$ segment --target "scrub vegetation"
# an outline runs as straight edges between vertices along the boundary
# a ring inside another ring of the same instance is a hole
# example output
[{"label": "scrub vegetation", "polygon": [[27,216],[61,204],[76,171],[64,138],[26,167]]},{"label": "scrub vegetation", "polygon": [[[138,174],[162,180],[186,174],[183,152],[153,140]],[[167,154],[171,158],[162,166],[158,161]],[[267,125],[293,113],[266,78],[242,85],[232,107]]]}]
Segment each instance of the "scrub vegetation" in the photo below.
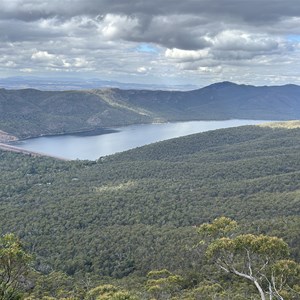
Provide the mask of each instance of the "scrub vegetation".
[{"label": "scrub vegetation", "polygon": [[[5,279],[5,248],[18,249],[9,253],[17,256],[16,264],[22,266],[22,276],[15,277],[16,285],[12,295],[4,299],[241,299],[299,299],[300,221],[300,129],[275,128],[256,126],[245,126],[237,128],[217,130],[157,143],[93,161],[62,161],[44,157],[37,157],[4,151],[0,151],[0,226],[2,237],[0,245],[0,276]],[[7,286],[2,284],[1,291],[3,296]],[[9,238],[12,244],[2,245]]]}]

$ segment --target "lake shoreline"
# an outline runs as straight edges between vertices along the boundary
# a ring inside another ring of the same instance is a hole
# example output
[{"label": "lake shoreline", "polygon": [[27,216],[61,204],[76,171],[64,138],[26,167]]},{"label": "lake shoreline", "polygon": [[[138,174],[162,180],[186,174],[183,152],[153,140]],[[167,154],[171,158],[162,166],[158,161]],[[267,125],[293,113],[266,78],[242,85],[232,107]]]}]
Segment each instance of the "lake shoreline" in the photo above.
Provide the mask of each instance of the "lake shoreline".
[{"label": "lake shoreline", "polygon": [[120,131],[112,128],[104,127],[103,128],[99,128],[88,130],[59,133],[47,134],[35,135],[22,138],[18,138],[6,142],[2,142],[3,144],[12,145],[18,144],[20,142],[33,139],[44,137],[51,137],[70,136],[78,136],[82,137],[95,136],[107,134],[116,133]]},{"label": "lake shoreline", "polygon": [[[100,127],[92,129],[87,129],[76,131],[59,132],[55,133],[33,135],[29,135],[25,137],[19,137],[10,135],[13,139],[2,139],[0,134],[0,143],[9,145],[13,145],[16,143],[37,138],[46,137],[72,136],[78,136],[85,137],[102,135],[107,134],[116,133],[120,131],[118,128],[121,128],[131,126],[153,125],[170,124],[176,123],[201,122],[215,122],[232,121],[237,120],[246,121],[250,120],[255,121],[263,121],[260,119],[247,119],[249,118],[241,119],[234,119],[230,118],[220,119],[193,119],[189,120],[183,119],[168,121],[155,122],[143,123],[137,123],[122,125],[123,124],[106,127]],[[271,121],[266,119],[266,122]],[[9,135],[8,133],[5,134]]]},{"label": "lake shoreline", "polygon": [[104,128],[80,132],[66,133],[59,135],[42,136],[21,141],[13,142],[11,145],[31,151],[45,154],[54,157],[63,157],[69,160],[96,160],[100,157],[110,155],[164,140],[201,132],[224,128],[241,126],[246,125],[256,125],[267,120],[231,120],[221,121],[198,121],[176,122],[157,123],[147,124],[139,124],[110,128]]}]

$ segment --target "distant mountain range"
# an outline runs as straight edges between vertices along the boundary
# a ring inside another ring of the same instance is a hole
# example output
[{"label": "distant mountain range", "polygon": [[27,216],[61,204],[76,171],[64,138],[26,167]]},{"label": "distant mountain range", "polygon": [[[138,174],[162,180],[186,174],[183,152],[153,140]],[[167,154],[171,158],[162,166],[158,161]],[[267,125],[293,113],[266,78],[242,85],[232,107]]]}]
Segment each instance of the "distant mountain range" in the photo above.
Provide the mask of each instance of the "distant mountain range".
[{"label": "distant mountain range", "polygon": [[0,78],[0,88],[14,89],[18,89],[31,88],[48,91],[80,90],[89,89],[109,88],[132,89],[148,89],[155,90],[159,89],[168,90],[190,90],[198,88],[194,85],[177,85],[155,84],[131,83],[126,83],[115,81],[103,80],[96,78],[88,78],[84,79],[80,78],[48,78],[29,76],[24,77],[22,76],[14,76],[16,77]]},{"label": "distant mountain range", "polygon": [[229,82],[221,82],[197,90],[185,91],[139,90],[140,89],[123,90],[115,88],[95,89],[80,91],[43,91],[32,89],[12,90],[0,89],[0,130],[6,132],[19,138],[23,138],[42,135],[59,134],[81,131],[88,131],[100,128],[143,123],[200,120],[251,119],[276,120],[285,120],[300,119],[300,86],[294,85],[257,87],[246,85],[240,85]]}]

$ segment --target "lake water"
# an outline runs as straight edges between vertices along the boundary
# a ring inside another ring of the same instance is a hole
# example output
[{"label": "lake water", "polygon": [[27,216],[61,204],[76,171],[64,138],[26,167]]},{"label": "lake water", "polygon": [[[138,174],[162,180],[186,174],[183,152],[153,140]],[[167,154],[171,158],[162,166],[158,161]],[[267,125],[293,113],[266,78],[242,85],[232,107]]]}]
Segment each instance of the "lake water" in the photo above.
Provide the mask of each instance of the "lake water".
[{"label": "lake water", "polygon": [[49,155],[73,160],[76,159],[84,160],[82,159],[95,160],[102,156],[113,154],[155,142],[196,133],[223,128],[235,127],[245,125],[254,125],[262,123],[267,121],[251,120],[228,120],[224,121],[199,121],[181,122],[158,124],[152,124],[136,125],[114,128],[119,132],[92,136],[86,136],[68,135],[40,137],[18,142],[17,146],[24,149]]}]

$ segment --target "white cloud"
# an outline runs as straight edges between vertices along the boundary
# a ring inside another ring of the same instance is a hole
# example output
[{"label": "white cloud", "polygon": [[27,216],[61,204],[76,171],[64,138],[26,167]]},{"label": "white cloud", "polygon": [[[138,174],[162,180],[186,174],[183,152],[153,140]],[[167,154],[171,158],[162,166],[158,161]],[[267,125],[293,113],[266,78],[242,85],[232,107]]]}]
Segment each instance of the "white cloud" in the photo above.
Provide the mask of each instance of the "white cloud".
[{"label": "white cloud", "polygon": [[15,74],[29,70],[33,73],[48,75],[47,71],[56,72],[80,73],[81,75],[119,80],[154,80],[158,82],[177,79],[200,84],[204,80],[243,80],[248,83],[261,81],[263,83],[296,81],[300,68],[300,2],[296,0],[256,0],[250,1],[228,0],[220,6],[220,0],[186,1],[163,0],[142,1],[104,0],[66,0],[62,2],[58,0],[47,1],[27,0],[1,0],[0,5],[0,76]]},{"label": "white cloud", "polygon": [[141,74],[146,73],[150,70],[149,69],[143,66],[144,67],[141,67],[137,68],[137,72],[139,73],[143,73]]},{"label": "white cloud", "polygon": [[110,14],[106,15],[100,24],[99,29],[99,30],[104,37],[108,39],[115,39],[122,38],[126,36],[132,32],[137,27],[138,23],[136,18],[124,16]]},{"label": "white cloud", "polygon": [[209,58],[211,56],[209,50],[210,49],[196,50],[198,51],[192,50],[183,50],[174,48],[172,49],[168,49],[165,51],[165,55],[168,59],[169,58],[181,61],[181,62],[188,61],[200,60],[205,58]]},{"label": "white cloud", "polygon": [[20,69],[21,72],[28,73],[32,73],[33,71],[33,69],[29,68],[24,68]]},{"label": "white cloud", "polygon": [[17,65],[15,62],[11,61],[7,61],[6,63],[5,61],[5,66],[11,68],[12,67],[16,67]]},{"label": "white cloud", "polygon": [[87,67],[89,66],[89,62],[83,58],[75,58],[73,65],[73,66],[78,68]]},{"label": "white cloud", "polygon": [[213,45],[213,48],[220,50],[238,50],[250,52],[253,51],[272,51],[278,47],[278,43],[275,39],[262,34],[253,34],[245,32],[238,30],[225,30],[216,35],[211,41]]},{"label": "white cloud", "polygon": [[36,52],[32,54],[31,58],[32,60],[41,61],[48,61],[46,62],[54,60],[56,58],[55,55],[51,54],[50,54],[46,51],[36,51]]}]

